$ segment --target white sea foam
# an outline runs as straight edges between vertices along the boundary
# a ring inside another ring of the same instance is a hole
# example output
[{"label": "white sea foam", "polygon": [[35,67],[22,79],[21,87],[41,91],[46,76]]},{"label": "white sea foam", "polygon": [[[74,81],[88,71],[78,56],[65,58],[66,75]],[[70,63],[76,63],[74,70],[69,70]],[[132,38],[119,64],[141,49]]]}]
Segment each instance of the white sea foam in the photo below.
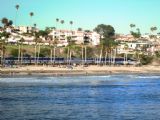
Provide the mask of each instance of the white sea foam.
[{"label": "white sea foam", "polygon": [[160,79],[160,76],[156,75],[143,75],[145,76],[139,75],[107,75],[105,76],[82,76],[64,77],[49,77],[43,76],[45,77],[40,76],[34,77],[26,77],[28,76],[13,78],[0,78],[0,84],[3,83],[24,84],[24,85],[27,84],[34,85],[39,84],[56,85],[94,85],[115,84],[113,83],[122,84],[117,82],[125,82],[125,84],[131,82],[135,80],[148,79]]},{"label": "white sea foam", "polygon": [[158,79],[159,78],[160,80],[160,76],[138,76],[135,78],[146,79]]}]

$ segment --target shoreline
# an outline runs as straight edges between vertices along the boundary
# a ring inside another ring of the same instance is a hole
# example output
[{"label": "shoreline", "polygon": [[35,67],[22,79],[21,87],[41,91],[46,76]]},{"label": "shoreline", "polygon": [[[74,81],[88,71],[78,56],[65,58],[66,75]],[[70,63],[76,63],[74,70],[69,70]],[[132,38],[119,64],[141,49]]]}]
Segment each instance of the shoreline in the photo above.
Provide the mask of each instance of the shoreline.
[{"label": "shoreline", "polygon": [[39,75],[46,76],[78,76],[85,75],[83,76],[92,75],[103,75],[120,74],[160,74],[160,66],[143,66],[139,67],[129,66],[99,66],[93,65],[86,67],[79,66],[77,67],[73,67],[73,69],[70,69],[62,67],[60,69],[60,67],[42,66],[36,66],[32,65],[34,66],[27,66],[15,68],[1,68],[0,71],[0,76],[24,76],[22,75],[35,76]]}]

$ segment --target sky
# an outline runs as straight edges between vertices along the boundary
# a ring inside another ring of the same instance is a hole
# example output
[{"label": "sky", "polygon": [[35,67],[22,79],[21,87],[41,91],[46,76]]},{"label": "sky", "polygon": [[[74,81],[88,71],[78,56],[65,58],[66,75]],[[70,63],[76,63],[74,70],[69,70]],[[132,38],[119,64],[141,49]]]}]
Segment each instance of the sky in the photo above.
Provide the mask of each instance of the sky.
[{"label": "sky", "polygon": [[[61,29],[70,29],[69,21],[73,21],[73,29],[82,28],[85,30],[87,29],[92,30],[99,24],[112,25],[115,29],[116,33],[128,34],[131,29],[129,26],[131,23],[136,24],[136,28],[139,28],[141,31],[141,33],[149,33],[152,26],[156,26],[160,29],[160,17],[159,13],[160,9],[160,0],[0,0],[0,19],[6,17],[11,20],[15,21],[16,12],[15,5],[18,4],[20,5],[20,9],[18,10],[17,21],[17,25],[31,25],[31,23],[36,23],[39,28],[43,29],[46,27],[55,27]],[[66,21],[64,25],[56,24],[56,18]],[[29,15],[30,12],[35,12],[32,20]]]}]

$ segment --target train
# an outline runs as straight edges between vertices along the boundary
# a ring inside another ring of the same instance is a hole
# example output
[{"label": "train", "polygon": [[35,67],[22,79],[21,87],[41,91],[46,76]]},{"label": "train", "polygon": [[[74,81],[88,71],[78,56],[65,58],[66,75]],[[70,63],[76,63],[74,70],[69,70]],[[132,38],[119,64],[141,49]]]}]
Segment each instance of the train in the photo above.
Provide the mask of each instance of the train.
[{"label": "train", "polygon": [[3,64],[10,65],[15,65],[20,63],[25,65],[26,64],[30,65],[32,64],[36,64],[34,63],[39,64],[72,64],[70,65],[75,64],[87,64],[87,65],[91,64],[95,65],[93,64],[109,64],[122,65],[126,64],[130,65],[134,65],[138,64],[138,61],[130,58],[125,59],[123,58],[117,58],[113,59],[107,58],[88,58],[84,60],[83,58],[83,60],[79,58],[72,58],[68,60],[68,59],[61,57],[52,58],[48,57],[41,57],[37,58],[33,57],[25,57],[21,58],[15,57],[5,57],[3,60]]}]

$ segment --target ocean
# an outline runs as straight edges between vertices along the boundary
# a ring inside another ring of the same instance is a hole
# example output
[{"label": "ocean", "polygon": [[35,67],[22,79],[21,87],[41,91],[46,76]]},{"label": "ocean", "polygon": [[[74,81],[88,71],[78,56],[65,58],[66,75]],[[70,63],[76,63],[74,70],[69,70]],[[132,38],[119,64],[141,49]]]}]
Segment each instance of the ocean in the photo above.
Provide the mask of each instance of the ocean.
[{"label": "ocean", "polygon": [[73,76],[68,77],[38,76],[25,76],[5,77],[0,77],[0,120],[158,120],[160,117],[160,75],[154,74],[117,74],[115,75],[91,76]]}]

